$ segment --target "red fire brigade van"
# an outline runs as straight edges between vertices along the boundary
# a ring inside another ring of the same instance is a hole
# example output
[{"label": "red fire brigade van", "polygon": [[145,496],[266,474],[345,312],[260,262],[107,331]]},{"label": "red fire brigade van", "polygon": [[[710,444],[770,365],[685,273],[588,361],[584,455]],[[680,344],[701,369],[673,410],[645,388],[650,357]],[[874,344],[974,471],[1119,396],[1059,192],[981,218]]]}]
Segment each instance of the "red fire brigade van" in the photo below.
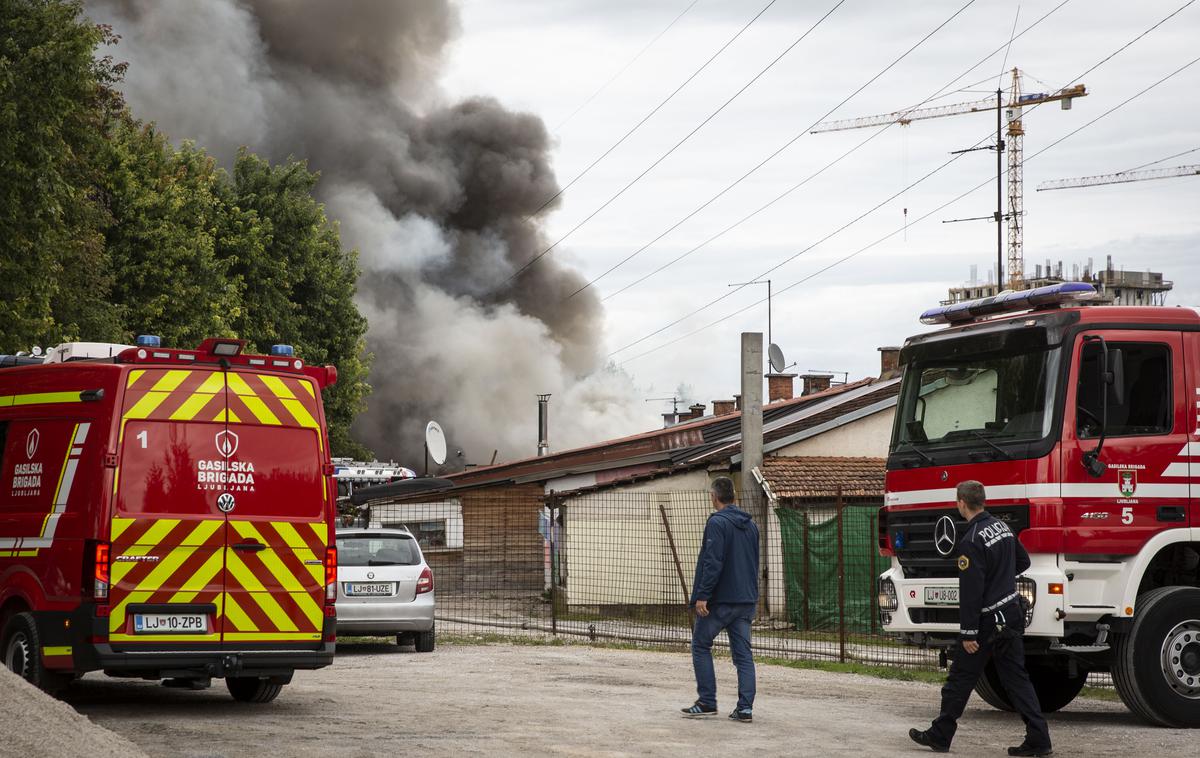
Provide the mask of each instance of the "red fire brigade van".
[{"label": "red fire brigade van", "polygon": [[59,346],[43,357],[0,356],[0,652],[7,667],[51,693],[86,671],[101,670],[112,676],[163,679],[175,686],[205,687],[212,677],[223,677],[235,700],[264,703],[275,698],[296,669],[315,669],[331,664],[335,641],[336,551],[333,540],[335,495],[320,390],[336,381],[335,368],[305,366],[286,345],[275,346],[267,356],[243,354],[241,340],[211,338],[194,350],[164,349],[149,335],[132,347],[82,343]]},{"label": "red fire brigade van", "polygon": [[[964,527],[954,508],[956,483],[972,478],[985,484],[990,512],[1008,524],[1031,555],[1032,565],[1017,584],[1028,605],[1026,639],[1029,671],[1044,711],[1061,709],[1078,694],[1090,672],[1111,672],[1118,693],[1131,710],[1153,724],[1200,727],[1200,312],[1192,308],[1079,306],[1095,294],[1090,284],[1068,283],[929,310],[921,320],[949,327],[908,339],[901,354],[904,375],[887,468],[886,499],[880,522],[880,548],[892,565],[879,579],[880,609],[884,629],[927,646],[951,646],[959,629],[955,541]],[[1008,709],[1008,698],[993,669],[976,689],[989,704]]]}]

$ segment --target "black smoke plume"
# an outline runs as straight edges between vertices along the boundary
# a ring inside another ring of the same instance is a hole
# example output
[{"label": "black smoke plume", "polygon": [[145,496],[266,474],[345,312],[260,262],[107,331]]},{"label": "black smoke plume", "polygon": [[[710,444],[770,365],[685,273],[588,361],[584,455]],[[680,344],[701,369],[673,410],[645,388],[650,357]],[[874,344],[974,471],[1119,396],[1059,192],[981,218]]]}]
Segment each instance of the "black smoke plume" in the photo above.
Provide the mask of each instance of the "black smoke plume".
[{"label": "black smoke plume", "polygon": [[510,285],[509,276],[546,245],[539,218],[528,218],[559,188],[548,160],[550,140],[540,117],[510,111],[486,96],[446,105],[436,83],[446,46],[460,30],[456,10],[448,0],[204,0],[96,0],[87,6],[93,19],[112,24],[123,39],[117,55],[130,63],[124,91],[135,112],[177,138],[193,138],[227,165],[241,144],[275,161],[296,155],[322,173],[319,190],[332,218],[340,221],[343,243],[361,251],[360,306],[370,322],[369,348],[375,355],[369,408],[354,428],[358,437],[382,455],[398,454],[418,463],[425,421],[437,418],[469,461],[486,462],[497,447],[503,460],[532,455],[536,444],[536,393],[552,392],[552,443],[559,448],[637,429],[645,413],[627,377],[601,365],[601,308],[590,291],[564,302],[583,282],[577,273],[548,258]]}]

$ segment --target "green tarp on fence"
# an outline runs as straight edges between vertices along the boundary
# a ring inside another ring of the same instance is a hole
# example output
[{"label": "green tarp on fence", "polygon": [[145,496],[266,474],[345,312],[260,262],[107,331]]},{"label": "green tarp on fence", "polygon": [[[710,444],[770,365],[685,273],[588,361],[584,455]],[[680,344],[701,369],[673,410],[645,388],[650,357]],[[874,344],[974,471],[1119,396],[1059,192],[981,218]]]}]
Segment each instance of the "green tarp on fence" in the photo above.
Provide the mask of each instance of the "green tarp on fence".
[{"label": "green tarp on fence", "polygon": [[[838,630],[842,617],[839,611],[839,599],[844,595],[845,608],[844,621],[848,632],[871,633],[878,629],[876,610],[876,578],[885,561],[877,553],[876,533],[877,507],[848,506],[842,509],[840,546],[837,509],[800,511],[787,508],[776,508],[780,525],[787,611],[789,620],[800,630]],[[844,587],[839,588],[839,547],[844,571]]]}]

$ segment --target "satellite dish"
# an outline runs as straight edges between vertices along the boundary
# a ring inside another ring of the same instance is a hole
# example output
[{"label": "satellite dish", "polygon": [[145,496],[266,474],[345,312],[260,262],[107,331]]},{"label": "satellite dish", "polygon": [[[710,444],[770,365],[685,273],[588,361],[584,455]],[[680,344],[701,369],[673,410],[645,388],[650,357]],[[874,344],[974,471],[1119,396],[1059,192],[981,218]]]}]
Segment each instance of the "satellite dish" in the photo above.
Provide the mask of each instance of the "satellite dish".
[{"label": "satellite dish", "polygon": [[773,372],[778,373],[782,373],[787,365],[785,359],[783,352],[777,344],[771,343],[768,350],[769,365]]},{"label": "satellite dish", "polygon": [[445,463],[447,456],[447,447],[444,432],[438,423],[434,421],[430,421],[427,425],[425,435],[425,443],[428,454],[435,464],[440,465]]}]

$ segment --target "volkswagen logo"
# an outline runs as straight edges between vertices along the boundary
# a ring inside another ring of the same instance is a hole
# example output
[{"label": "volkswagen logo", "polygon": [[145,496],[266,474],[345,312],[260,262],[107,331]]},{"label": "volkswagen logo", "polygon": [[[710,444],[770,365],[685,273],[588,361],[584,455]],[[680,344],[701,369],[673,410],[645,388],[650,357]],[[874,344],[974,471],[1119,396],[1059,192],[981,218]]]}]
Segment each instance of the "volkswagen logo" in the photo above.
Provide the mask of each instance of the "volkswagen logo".
[{"label": "volkswagen logo", "polygon": [[949,516],[943,516],[936,522],[934,530],[934,547],[941,556],[948,557],[954,552],[957,541],[956,527],[953,519]]},{"label": "volkswagen logo", "polygon": [[217,499],[217,506],[222,512],[227,513],[231,512],[235,507],[236,503],[234,495],[227,492],[220,495]]}]

